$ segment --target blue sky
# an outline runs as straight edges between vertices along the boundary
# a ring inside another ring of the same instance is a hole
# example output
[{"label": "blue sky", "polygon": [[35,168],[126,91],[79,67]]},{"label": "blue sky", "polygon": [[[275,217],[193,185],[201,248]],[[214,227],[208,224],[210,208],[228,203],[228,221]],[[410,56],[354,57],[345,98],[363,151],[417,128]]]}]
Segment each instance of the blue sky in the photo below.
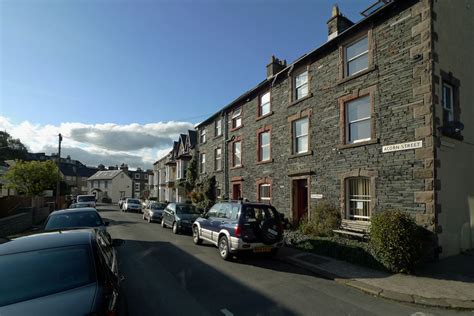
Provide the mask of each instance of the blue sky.
[{"label": "blue sky", "polygon": [[[53,0],[1,0],[0,5],[0,114],[6,122],[2,129],[18,130],[20,124],[27,122],[34,131],[47,126],[60,128],[66,123],[76,123],[91,127],[111,122],[117,127],[173,121],[196,123],[210,115],[265,78],[265,67],[272,54],[290,62],[325,42],[327,37],[327,23],[334,1],[277,0],[273,1],[251,0],[232,1],[202,0],[189,1]],[[360,12],[375,0],[338,0],[338,4],[343,14],[355,22],[361,19]],[[71,146],[88,147],[84,142],[70,142]],[[22,139],[27,145],[32,142],[31,135],[26,135],[27,139]],[[25,136],[18,132],[16,137]]]}]

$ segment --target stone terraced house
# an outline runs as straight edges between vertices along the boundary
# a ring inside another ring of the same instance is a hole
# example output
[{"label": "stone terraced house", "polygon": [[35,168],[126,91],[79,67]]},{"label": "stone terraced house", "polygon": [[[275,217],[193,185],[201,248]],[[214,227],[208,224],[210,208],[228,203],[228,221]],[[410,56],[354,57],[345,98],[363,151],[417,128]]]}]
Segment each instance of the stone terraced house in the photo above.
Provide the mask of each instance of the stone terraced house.
[{"label": "stone terraced house", "polygon": [[186,201],[185,191],[177,184],[186,178],[186,166],[193,155],[197,158],[200,180],[214,176],[216,180],[216,196],[221,199],[247,199],[271,204],[297,224],[323,198],[340,207],[343,219],[350,223],[368,223],[375,212],[387,209],[401,209],[413,215],[417,222],[436,236],[435,255],[449,256],[474,247],[474,108],[471,103],[473,79],[474,14],[468,0],[453,2],[431,0],[379,1],[362,13],[365,17],[356,24],[343,16],[335,6],[328,22],[328,41],[290,64],[272,56],[266,70],[266,79],[196,126],[196,130],[179,136],[170,153],[154,164],[154,194],[161,201]]},{"label": "stone terraced house", "polygon": [[217,181],[217,195],[223,198],[237,199],[241,198],[270,203],[296,223],[323,198],[340,207],[343,218],[348,221],[369,222],[373,213],[386,209],[400,209],[412,214],[416,221],[436,236],[435,253],[441,256],[453,255],[474,246],[474,106],[473,102],[474,8],[470,1],[411,0],[397,1],[380,1],[362,13],[365,17],[355,24],[342,15],[335,6],[328,22],[328,41],[290,64],[273,57],[267,67],[266,79],[196,126],[198,142],[199,171],[202,176],[215,176]]}]

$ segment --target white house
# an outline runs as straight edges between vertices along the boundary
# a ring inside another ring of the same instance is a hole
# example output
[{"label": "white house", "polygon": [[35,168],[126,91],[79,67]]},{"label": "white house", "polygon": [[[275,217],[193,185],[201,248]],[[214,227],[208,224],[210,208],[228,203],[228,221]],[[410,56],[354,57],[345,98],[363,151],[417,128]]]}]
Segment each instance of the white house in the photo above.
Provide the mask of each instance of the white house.
[{"label": "white house", "polygon": [[133,185],[132,184],[132,180],[127,173],[122,170],[106,170],[104,171],[99,171],[87,179],[88,184],[89,194],[95,194],[98,201],[101,201],[103,197],[111,198],[113,203],[116,203],[122,197],[131,197]]}]

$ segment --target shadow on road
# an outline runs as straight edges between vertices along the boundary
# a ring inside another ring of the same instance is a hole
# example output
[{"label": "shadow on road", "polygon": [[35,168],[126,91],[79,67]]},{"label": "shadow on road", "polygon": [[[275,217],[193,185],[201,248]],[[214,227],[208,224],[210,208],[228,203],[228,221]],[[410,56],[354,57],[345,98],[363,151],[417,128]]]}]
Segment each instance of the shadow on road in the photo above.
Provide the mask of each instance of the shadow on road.
[{"label": "shadow on road", "polygon": [[123,291],[126,297],[129,315],[155,315],[159,314],[170,315],[224,315],[228,312],[238,315],[295,315],[290,310],[266,296],[247,286],[238,280],[219,271],[170,243],[129,240],[123,240],[123,244],[117,248],[119,256],[119,268],[126,279],[123,283]]}]

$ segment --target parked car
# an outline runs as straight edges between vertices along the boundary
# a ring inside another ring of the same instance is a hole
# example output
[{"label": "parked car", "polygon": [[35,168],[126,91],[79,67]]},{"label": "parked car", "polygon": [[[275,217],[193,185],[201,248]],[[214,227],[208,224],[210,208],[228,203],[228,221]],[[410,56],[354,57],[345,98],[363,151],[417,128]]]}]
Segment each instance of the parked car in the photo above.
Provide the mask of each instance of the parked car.
[{"label": "parked car", "polygon": [[81,202],[77,203],[74,203],[72,204],[67,208],[71,209],[76,208],[80,208],[89,207],[89,203],[87,202]]},{"label": "parked car", "polygon": [[275,255],[279,248],[283,246],[283,229],[281,220],[281,216],[274,207],[266,204],[245,202],[241,201],[235,202],[221,202],[216,204],[204,215],[196,220],[193,225],[193,239],[194,243],[200,245],[203,240],[218,246],[220,256],[225,260],[229,260],[233,254],[245,251],[258,253],[263,252]]},{"label": "parked car", "polygon": [[64,230],[82,228],[96,228],[104,232],[105,236],[110,240],[112,239],[107,231],[106,227],[110,223],[103,220],[97,210],[93,208],[76,208],[72,209],[59,210],[54,212],[49,215],[45,222],[43,230],[45,231]]},{"label": "parked car", "polygon": [[92,207],[96,207],[96,199],[95,195],[78,195],[76,199],[76,203],[88,203],[88,206]]},{"label": "parked car", "polygon": [[115,315],[118,303],[120,277],[118,272],[117,255],[112,245],[100,230],[88,229],[43,233],[19,238],[8,241],[0,245],[0,312],[1,316],[20,315]]},{"label": "parked car", "polygon": [[123,204],[122,207],[122,211],[126,212],[128,211],[132,211],[137,212],[137,213],[141,211],[141,203],[139,199],[127,198]]},{"label": "parked car", "polygon": [[143,219],[148,221],[148,223],[151,223],[152,221],[161,222],[163,210],[166,208],[167,204],[158,202],[151,201],[148,205],[143,211]]},{"label": "parked car", "polygon": [[200,212],[195,206],[191,204],[181,203],[169,203],[163,211],[161,223],[161,227],[172,227],[173,233],[177,234],[184,231],[191,231],[193,222],[200,216]]}]

